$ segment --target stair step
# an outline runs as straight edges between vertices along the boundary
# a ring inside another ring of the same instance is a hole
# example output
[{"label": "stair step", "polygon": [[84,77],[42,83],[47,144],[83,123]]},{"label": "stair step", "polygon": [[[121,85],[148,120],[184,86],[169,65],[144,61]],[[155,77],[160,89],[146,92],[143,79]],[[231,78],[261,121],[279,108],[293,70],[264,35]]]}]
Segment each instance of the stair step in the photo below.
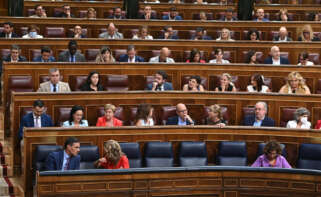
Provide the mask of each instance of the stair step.
[{"label": "stair step", "polygon": [[0,164],[3,165],[12,166],[12,160],[11,155],[0,154]]},{"label": "stair step", "polygon": [[0,165],[0,177],[12,177],[14,173],[14,171],[12,167],[10,166],[4,165]]},{"label": "stair step", "polygon": [[0,178],[0,196],[9,196],[14,195],[14,187],[9,179],[10,178]]}]

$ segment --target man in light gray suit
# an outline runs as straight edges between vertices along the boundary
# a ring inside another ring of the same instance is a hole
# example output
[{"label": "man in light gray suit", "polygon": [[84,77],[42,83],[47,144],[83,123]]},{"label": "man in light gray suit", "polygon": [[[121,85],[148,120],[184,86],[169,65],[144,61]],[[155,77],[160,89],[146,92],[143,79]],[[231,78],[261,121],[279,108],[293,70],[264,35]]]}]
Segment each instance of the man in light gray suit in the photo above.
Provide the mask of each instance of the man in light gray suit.
[{"label": "man in light gray suit", "polygon": [[170,51],[167,47],[163,47],[160,52],[160,54],[161,55],[150,58],[149,62],[152,63],[175,63],[174,59],[173,59],[169,57],[170,53]]},{"label": "man in light gray suit", "polygon": [[56,68],[50,68],[49,71],[49,76],[50,80],[46,82],[41,83],[39,88],[38,91],[39,92],[69,92],[71,91],[68,83],[62,82],[60,80],[60,73],[58,69]]},{"label": "man in light gray suit", "polygon": [[74,40],[70,40],[68,44],[68,51],[64,51],[59,54],[58,61],[61,62],[86,62],[84,55],[77,51],[78,46],[76,41]]},{"label": "man in light gray suit", "polygon": [[123,39],[123,34],[118,32],[114,24],[115,23],[109,23],[107,27],[107,32],[101,33],[99,36],[99,38],[112,39]]}]

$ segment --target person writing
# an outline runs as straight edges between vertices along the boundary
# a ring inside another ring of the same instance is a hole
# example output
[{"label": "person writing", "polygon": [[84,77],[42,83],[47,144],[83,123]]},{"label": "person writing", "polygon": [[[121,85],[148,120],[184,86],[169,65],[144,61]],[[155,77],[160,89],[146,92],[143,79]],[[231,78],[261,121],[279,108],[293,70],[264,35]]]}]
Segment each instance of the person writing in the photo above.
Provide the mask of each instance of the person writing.
[{"label": "person writing", "polygon": [[120,146],[118,142],[114,140],[108,140],[104,145],[105,156],[99,159],[94,163],[97,168],[112,169],[118,169],[125,168],[129,168],[129,162],[127,157],[122,151]]}]

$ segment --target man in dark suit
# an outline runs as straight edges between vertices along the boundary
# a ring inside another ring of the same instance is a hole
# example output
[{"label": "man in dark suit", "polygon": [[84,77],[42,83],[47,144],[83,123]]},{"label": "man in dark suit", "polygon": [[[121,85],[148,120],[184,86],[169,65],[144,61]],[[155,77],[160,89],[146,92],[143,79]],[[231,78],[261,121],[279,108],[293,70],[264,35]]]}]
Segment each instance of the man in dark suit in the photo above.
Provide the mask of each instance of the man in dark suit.
[{"label": "man in dark suit", "polygon": [[166,26],[162,29],[164,30],[164,34],[161,34],[159,38],[160,39],[179,39],[179,38],[174,32],[173,28],[170,26]]},{"label": "man in dark suit", "polygon": [[58,17],[67,18],[74,18],[74,16],[75,15],[71,14],[71,7],[68,5],[63,5],[62,9],[63,7],[63,12],[60,13]]},{"label": "man in dark suit", "polygon": [[122,16],[122,9],[120,7],[117,7],[113,8],[113,14],[107,17],[110,19],[126,19],[126,17]]},{"label": "man in dark suit", "polygon": [[34,127],[38,128],[43,127],[52,127],[53,125],[53,123],[51,118],[49,115],[45,114],[45,107],[43,101],[39,100],[35,100],[33,104],[33,112],[31,113],[26,114],[22,119],[20,124],[19,133],[19,139],[22,140],[23,138],[23,128],[26,127]]},{"label": "man in dark suit", "polygon": [[188,114],[188,111],[185,105],[186,104],[180,103],[176,105],[176,112],[177,116],[171,117],[169,117],[166,123],[166,125],[194,125],[194,121],[192,119]]},{"label": "man in dark suit", "polygon": [[14,25],[10,22],[5,22],[3,26],[3,30],[0,34],[0,37],[5,38],[15,38],[19,37],[14,31]]},{"label": "man in dark suit", "polygon": [[80,152],[80,143],[78,139],[74,137],[70,137],[65,141],[64,146],[64,150],[62,150],[55,152],[51,152],[48,156],[46,160],[45,166],[47,171],[56,171],[75,170],[79,169],[80,165],[80,155],[77,154]]},{"label": "man in dark suit", "polygon": [[126,62],[131,63],[140,62],[144,62],[144,58],[141,57],[136,55],[136,53],[135,46],[133,45],[129,45],[127,50],[127,54],[124,54],[120,56],[119,61],[120,62]]},{"label": "man in dark suit", "polygon": [[34,58],[33,61],[34,62],[53,62],[57,61],[55,59],[51,54],[51,49],[47,46],[43,46],[41,49],[41,55]]},{"label": "man in dark suit", "polygon": [[270,52],[270,56],[264,60],[264,64],[280,65],[285,64],[290,64],[289,60],[286,58],[284,58],[280,56],[280,50],[278,46],[272,46]]},{"label": "man in dark suit", "polygon": [[206,35],[206,31],[201,27],[197,27],[195,33],[196,34],[191,37],[191,40],[212,40],[212,39],[211,37]]},{"label": "man in dark suit", "polygon": [[19,46],[17,45],[12,45],[11,47],[10,54],[5,58],[4,59],[5,62],[25,62],[27,61],[26,57],[20,55],[21,50]]},{"label": "man in dark suit", "polygon": [[255,115],[251,115],[245,116],[245,118],[243,120],[243,125],[245,126],[249,126],[262,127],[260,126],[267,127],[274,127],[275,125],[275,121],[271,118],[267,116],[266,117],[267,111],[267,104],[264,102],[257,102],[255,106]]},{"label": "man in dark suit", "polygon": [[183,20],[181,16],[179,15],[178,14],[177,9],[174,7],[173,6],[170,10],[170,12],[166,15],[162,16],[162,19],[165,20]]},{"label": "man in dark suit", "polygon": [[219,20],[224,21],[237,21],[237,17],[236,19],[233,15],[233,9],[229,8],[225,11],[225,12],[224,16]]},{"label": "man in dark suit", "polygon": [[147,90],[158,91],[164,91],[173,90],[173,88],[172,83],[166,82],[168,76],[165,71],[161,70],[160,70],[156,72],[155,77],[153,82],[147,85]]},{"label": "man in dark suit", "polygon": [[152,10],[151,6],[147,5],[148,6],[145,6],[144,10],[144,14],[140,16],[140,19],[150,20],[153,19],[157,19],[155,15],[152,14]]},{"label": "man in dark suit", "polygon": [[68,51],[64,51],[59,54],[58,61],[61,62],[85,62],[86,60],[84,56],[84,55],[77,51],[78,46],[76,41],[74,40],[70,40],[68,46]]},{"label": "man in dark suit", "polygon": [[284,42],[292,41],[292,38],[288,36],[288,33],[286,27],[282,26],[283,27],[280,27],[278,36],[275,36],[273,39],[273,41]]}]

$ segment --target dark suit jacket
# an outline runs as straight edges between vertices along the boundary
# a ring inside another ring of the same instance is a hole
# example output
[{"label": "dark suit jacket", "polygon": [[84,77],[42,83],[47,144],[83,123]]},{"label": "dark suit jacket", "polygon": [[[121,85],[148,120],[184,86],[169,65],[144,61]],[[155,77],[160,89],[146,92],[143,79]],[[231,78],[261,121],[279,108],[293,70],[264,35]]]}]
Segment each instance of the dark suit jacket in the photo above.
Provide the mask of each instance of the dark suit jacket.
[{"label": "dark suit jacket", "polygon": [[[62,12],[57,16],[60,17],[67,18],[67,14],[66,14],[63,12]],[[71,18],[72,18],[76,17],[72,14],[70,14]]]},{"label": "dark suit jacket", "polygon": [[[120,56],[119,61],[120,62],[128,62],[128,55],[126,54],[124,54]],[[135,62],[144,62],[144,58],[141,57],[136,55],[135,58]]]},{"label": "dark suit jacket", "polygon": [[[27,61],[26,57],[22,56],[19,55],[18,62],[26,62]],[[9,54],[4,60],[4,61],[9,62],[11,62],[11,54]]]},{"label": "dark suit jacket", "polygon": [[[69,34],[68,37],[73,38],[74,38],[74,33],[73,32]],[[80,38],[87,38],[87,36],[82,34],[81,34]]]},{"label": "dark suit jacket", "polygon": [[[281,66],[283,64],[290,64],[289,60],[285,58],[281,57],[280,58],[280,62]],[[264,60],[264,64],[273,64],[272,57],[270,56]]]},{"label": "dark suit jacket", "polygon": [[[58,62],[70,62],[70,54],[68,50],[66,51],[64,51],[60,53],[58,58]],[[75,56],[76,62],[86,62],[86,60],[83,54],[82,54],[78,52],[76,52]]]},{"label": "dark suit jacket", "polygon": [[[166,125],[178,125],[178,116],[172,116],[174,117],[169,117],[166,123]],[[187,121],[186,119],[187,125],[191,125],[191,121],[190,123],[188,119]]]},{"label": "dark suit jacket", "polygon": [[[277,36],[273,38],[273,41],[279,41],[279,36]],[[286,41],[292,41],[292,38],[291,37],[287,37]]]},{"label": "dark suit jacket", "polygon": [[[64,157],[64,150],[60,150],[62,151],[52,152],[48,155],[45,165],[47,171],[51,171],[62,170],[63,161]],[[79,169],[80,165],[80,155],[75,156],[70,158],[68,170],[75,170]]]},{"label": "dark suit jacket", "polygon": [[[183,20],[181,16],[178,15],[174,17],[175,18],[171,20]],[[162,15],[162,20],[170,20],[169,17],[169,15],[164,15],[163,17]]]},{"label": "dark suit jacket", "polygon": [[[36,57],[33,59],[33,62],[42,62],[42,56],[41,55]],[[55,57],[51,56],[50,56],[48,60],[48,62],[56,62],[56,61]]]},{"label": "dark suit jacket", "polygon": [[[114,15],[110,15],[109,17],[108,15],[108,19],[117,19],[119,18],[114,18]],[[122,16],[120,16],[122,17],[118,19],[126,19],[126,17]]]},{"label": "dark suit jacket", "polygon": [[[272,118],[265,116],[265,117],[262,122],[261,126],[268,127],[273,127],[275,126],[275,122]],[[253,126],[253,125],[255,121],[255,116],[253,115],[248,115],[250,116],[246,116],[243,120],[243,125],[246,126]]]},{"label": "dark suit jacket", "polygon": [[[174,39],[175,40],[180,38],[176,35],[174,35],[168,38],[169,39]],[[160,36],[159,39],[164,39],[164,34]]]},{"label": "dark suit jacket", "polygon": [[[152,20],[157,19],[155,15],[151,13],[150,20]],[[144,14],[139,17],[141,19],[145,19],[145,14]]]},{"label": "dark suit jacket", "polygon": [[[34,120],[33,113],[29,113],[23,117],[20,123],[19,134],[19,139],[21,140],[23,137],[23,127],[34,127]],[[53,125],[53,124],[52,120],[50,116],[46,114],[42,114],[41,117],[41,126],[44,127],[52,127]]]},{"label": "dark suit jacket", "polygon": [[[14,38],[18,38],[19,36],[15,33],[13,31],[11,37]],[[3,32],[1,32],[0,35],[0,37],[4,37],[7,35]]]},{"label": "dark suit jacket", "polygon": [[[164,84],[164,91],[170,90],[174,90],[173,89],[172,83],[166,82]],[[151,83],[147,85],[147,90],[152,90],[153,84]]]},{"label": "dark suit jacket", "polygon": [[[204,35],[201,40],[211,40],[213,39],[209,36]],[[196,36],[192,36],[191,39],[192,40],[194,40]]]}]

